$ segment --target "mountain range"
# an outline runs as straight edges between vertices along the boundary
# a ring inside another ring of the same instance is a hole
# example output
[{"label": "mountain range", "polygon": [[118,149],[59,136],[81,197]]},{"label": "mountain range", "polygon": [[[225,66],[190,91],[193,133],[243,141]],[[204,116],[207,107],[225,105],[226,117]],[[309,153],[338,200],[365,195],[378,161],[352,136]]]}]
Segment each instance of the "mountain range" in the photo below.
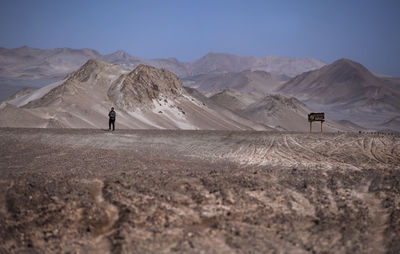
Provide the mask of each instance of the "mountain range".
[{"label": "mountain range", "polygon": [[[17,113],[35,122],[35,126],[93,127],[99,125],[107,108],[115,104],[123,113],[122,127],[141,128],[162,128],[217,129],[242,128],[298,130],[304,130],[306,113],[320,111],[327,113],[328,119],[335,119],[339,122],[327,121],[327,129],[334,131],[365,129],[387,129],[400,131],[399,121],[400,103],[400,78],[376,76],[359,63],[346,59],[340,59],[331,64],[326,64],[311,58],[300,59],[284,57],[270,57],[258,58],[215,53],[210,53],[200,59],[190,63],[183,63],[174,58],[150,60],[132,56],[121,50],[105,56],[91,49],[61,49],[43,50],[24,47],[15,49],[0,48],[0,88],[18,87],[19,92],[10,97],[1,105],[1,112],[10,115]],[[34,84],[39,81],[51,85],[31,85],[38,90],[26,89],[22,90],[18,80]],[[193,114],[185,115],[182,105],[193,110]],[[133,115],[125,112],[147,112],[145,116]],[[18,125],[21,121],[7,124],[3,121],[1,126]],[[88,114],[95,116],[91,121],[86,121]],[[165,110],[155,110],[159,107],[166,107]],[[9,81],[13,84],[1,83],[5,80]],[[97,107],[94,114],[91,107]],[[213,118],[214,124],[207,120]],[[81,67],[80,62],[87,62]],[[180,114],[181,120],[175,117]],[[70,112],[76,112],[73,117]],[[220,119],[227,124],[221,124]]]},{"label": "mountain range", "polygon": [[216,105],[210,104],[202,100],[202,95],[191,96],[192,91],[187,92],[176,75],[166,70],[161,70],[151,66],[140,65],[131,71],[120,66],[99,60],[89,60],[80,68],[62,80],[39,89],[27,92],[23,92],[0,104],[0,127],[6,127],[97,128],[106,127],[107,113],[113,105],[117,112],[117,128],[149,129],[153,128],[170,129],[189,129],[262,130],[273,130],[270,127],[250,121]]},{"label": "mountain range", "polygon": [[10,49],[4,48],[0,48],[0,100],[4,99],[23,87],[41,87],[55,81],[62,79],[72,72],[76,70],[85,63],[88,59],[96,59],[116,64],[129,69],[133,69],[140,64],[148,65],[169,70],[180,77],[186,77],[204,74],[234,72],[248,70],[261,70],[269,72],[275,77],[280,80],[287,80],[305,71],[314,70],[326,64],[318,60],[310,58],[295,58],[289,57],[269,56],[260,58],[220,53],[209,53],[196,61],[190,62],[180,62],[176,58],[158,59],[146,59],[130,55],[126,51],[119,50],[113,53],[104,55],[92,49],[72,49],[68,48],[46,49],[38,49],[25,46],[18,48]]},{"label": "mountain range", "polygon": [[[183,87],[182,82],[176,75],[167,70],[141,64],[131,71],[118,65],[105,62],[101,60],[88,60],[83,66],[60,81],[38,89],[24,89],[9,98],[0,105],[0,127],[30,127],[53,128],[97,128],[106,127],[107,113],[111,107],[116,107],[118,128],[149,129],[153,128],[170,129],[269,130],[279,130],[302,131],[307,128],[306,114],[311,111],[303,104],[294,98],[287,98],[283,96],[264,96],[258,93],[244,93],[234,90],[226,89],[208,98],[193,88]],[[348,131],[352,129],[329,120],[327,126],[326,131]],[[234,108],[230,105],[243,105]]]}]

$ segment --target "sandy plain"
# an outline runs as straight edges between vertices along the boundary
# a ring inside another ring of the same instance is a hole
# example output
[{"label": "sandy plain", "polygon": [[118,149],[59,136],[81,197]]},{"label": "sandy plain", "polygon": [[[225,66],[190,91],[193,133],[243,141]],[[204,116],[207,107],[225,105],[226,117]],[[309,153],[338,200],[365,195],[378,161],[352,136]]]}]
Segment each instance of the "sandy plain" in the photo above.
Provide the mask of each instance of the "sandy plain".
[{"label": "sandy plain", "polygon": [[128,130],[109,131],[82,129],[34,129],[0,128],[0,252],[9,253],[262,253],[400,253],[400,135],[344,133],[304,133],[236,131]]}]

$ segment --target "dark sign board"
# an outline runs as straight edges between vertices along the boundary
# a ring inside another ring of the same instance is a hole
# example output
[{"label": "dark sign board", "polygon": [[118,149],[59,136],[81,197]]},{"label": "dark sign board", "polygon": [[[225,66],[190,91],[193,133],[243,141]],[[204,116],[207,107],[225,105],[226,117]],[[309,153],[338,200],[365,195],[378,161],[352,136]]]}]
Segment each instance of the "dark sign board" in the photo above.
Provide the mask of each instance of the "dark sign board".
[{"label": "dark sign board", "polygon": [[324,113],[311,113],[309,114],[308,115],[308,120],[309,122],[316,121],[323,121],[325,120],[325,116]]}]

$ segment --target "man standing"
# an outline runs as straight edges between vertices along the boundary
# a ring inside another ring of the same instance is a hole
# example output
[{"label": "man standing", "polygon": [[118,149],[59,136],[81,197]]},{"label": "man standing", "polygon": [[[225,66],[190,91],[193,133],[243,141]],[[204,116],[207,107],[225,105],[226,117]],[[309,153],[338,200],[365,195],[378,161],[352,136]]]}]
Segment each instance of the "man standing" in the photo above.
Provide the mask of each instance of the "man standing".
[{"label": "man standing", "polygon": [[111,124],[113,128],[112,130],[114,131],[115,130],[115,126],[116,112],[114,111],[114,107],[112,107],[111,110],[108,115],[109,117],[109,130],[111,130]]}]

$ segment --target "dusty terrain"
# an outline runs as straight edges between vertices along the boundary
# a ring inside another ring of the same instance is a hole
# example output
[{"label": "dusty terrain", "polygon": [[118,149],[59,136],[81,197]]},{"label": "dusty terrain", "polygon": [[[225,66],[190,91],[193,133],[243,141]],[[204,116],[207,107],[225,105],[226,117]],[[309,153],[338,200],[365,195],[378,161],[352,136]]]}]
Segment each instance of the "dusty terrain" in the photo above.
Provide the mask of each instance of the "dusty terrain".
[{"label": "dusty terrain", "polygon": [[0,253],[166,253],[175,252],[198,253],[400,253],[400,136],[345,133],[320,134],[236,131],[206,131],[118,130],[112,133],[100,130],[42,129],[13,129],[1,128],[0,136]]}]

